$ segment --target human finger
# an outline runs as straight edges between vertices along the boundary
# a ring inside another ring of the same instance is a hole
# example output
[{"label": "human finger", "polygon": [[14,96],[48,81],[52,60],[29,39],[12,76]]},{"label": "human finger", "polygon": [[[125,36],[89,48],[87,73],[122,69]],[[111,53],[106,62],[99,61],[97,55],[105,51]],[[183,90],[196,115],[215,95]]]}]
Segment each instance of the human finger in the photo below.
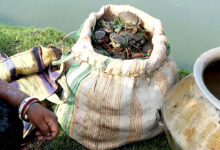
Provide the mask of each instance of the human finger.
[{"label": "human finger", "polygon": [[59,133],[59,127],[58,123],[52,123],[51,126],[51,135],[54,139]]},{"label": "human finger", "polygon": [[43,121],[38,125],[38,127],[39,129],[43,135],[47,135],[47,133],[50,133],[50,130],[47,124]]},{"label": "human finger", "polygon": [[56,120],[50,120],[48,123],[48,125],[50,129],[51,135],[49,135],[53,138],[52,139],[56,137],[59,133],[59,126]]}]

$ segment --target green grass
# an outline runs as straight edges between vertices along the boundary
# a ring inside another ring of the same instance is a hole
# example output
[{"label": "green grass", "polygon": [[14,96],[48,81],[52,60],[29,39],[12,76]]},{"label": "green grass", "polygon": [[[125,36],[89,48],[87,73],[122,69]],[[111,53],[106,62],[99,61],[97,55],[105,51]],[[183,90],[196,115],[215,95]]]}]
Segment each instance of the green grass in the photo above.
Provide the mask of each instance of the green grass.
[{"label": "green grass", "polygon": [[[25,28],[27,27],[19,27],[11,26],[0,24],[0,49],[4,51],[8,55],[10,56],[22,51],[26,50],[38,45],[47,46],[51,44],[61,47],[61,46],[68,50],[74,42],[74,38],[67,38],[63,44],[61,41],[66,34],[62,32],[53,28],[38,29],[31,27]],[[168,143],[165,134],[162,134],[152,139],[127,145],[119,148],[116,150],[171,150]],[[60,133],[56,139],[52,141],[48,141],[44,142],[40,149],[45,150],[61,150],[59,149],[68,150],[83,150],[87,149],[66,135],[62,129]],[[179,74],[180,78],[182,78],[190,73],[190,71],[182,70],[184,69],[179,69]],[[34,149],[39,143],[39,141],[35,140],[31,143],[31,148],[29,149]]]},{"label": "green grass", "polygon": [[51,44],[52,44],[65,47],[65,50],[73,44],[74,40],[75,39],[69,38],[67,38],[63,44],[61,41],[65,35],[64,33],[60,31],[53,28],[38,29],[31,27],[27,27],[29,28],[23,27],[11,26],[0,24],[0,49],[4,52],[9,56],[13,55],[17,53],[31,48],[40,45],[45,47]]},{"label": "green grass", "polygon": [[[170,148],[167,140],[165,134],[162,134],[152,139],[134,143],[126,145],[116,149],[114,150],[171,150],[171,148]],[[60,149],[67,150],[87,150],[87,148],[83,147],[83,146],[72,139],[66,135],[65,134],[63,130],[62,129],[58,137],[52,141],[45,141],[43,145],[41,147],[42,150],[62,150]],[[30,149],[34,149],[39,143],[39,141],[35,140],[32,144]]]},{"label": "green grass", "polygon": [[178,69],[179,77],[179,79],[181,79],[190,74],[192,71],[183,69]]}]

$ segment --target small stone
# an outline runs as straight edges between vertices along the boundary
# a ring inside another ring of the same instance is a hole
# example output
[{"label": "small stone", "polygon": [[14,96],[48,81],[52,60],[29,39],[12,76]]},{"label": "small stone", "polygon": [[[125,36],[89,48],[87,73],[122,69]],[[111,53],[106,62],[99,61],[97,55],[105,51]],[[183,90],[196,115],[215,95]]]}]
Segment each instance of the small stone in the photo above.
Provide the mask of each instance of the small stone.
[{"label": "small stone", "polygon": [[106,34],[105,31],[101,30],[97,30],[96,32],[95,30],[95,35],[94,35],[96,40],[103,40],[104,39]]}]

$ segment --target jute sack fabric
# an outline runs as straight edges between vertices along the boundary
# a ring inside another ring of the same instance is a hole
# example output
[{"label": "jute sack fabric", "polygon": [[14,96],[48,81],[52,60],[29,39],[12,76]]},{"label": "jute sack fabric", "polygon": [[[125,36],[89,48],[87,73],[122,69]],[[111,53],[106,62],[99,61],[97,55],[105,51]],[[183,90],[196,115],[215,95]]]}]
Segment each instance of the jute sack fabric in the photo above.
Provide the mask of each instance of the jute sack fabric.
[{"label": "jute sack fabric", "polygon": [[[71,93],[66,103],[59,105],[56,112],[59,122],[68,135],[83,145],[90,149],[109,149],[118,147],[125,144],[151,138],[162,132],[162,129],[159,124],[160,116],[158,112],[163,104],[165,95],[168,89],[174,84],[178,77],[176,64],[167,52],[167,39],[164,33],[160,20],[156,19],[142,11],[127,5],[106,5],[101,8],[99,12],[95,13],[91,13],[84,23],[78,40],[72,48],[72,53],[66,59],[67,72],[66,76],[69,89]],[[91,43],[91,31],[97,19],[117,16],[122,12],[130,11],[140,17],[144,23],[144,28],[150,31],[152,36],[153,50],[152,54],[149,59],[138,59],[124,60],[116,59],[101,55],[95,52]]]}]

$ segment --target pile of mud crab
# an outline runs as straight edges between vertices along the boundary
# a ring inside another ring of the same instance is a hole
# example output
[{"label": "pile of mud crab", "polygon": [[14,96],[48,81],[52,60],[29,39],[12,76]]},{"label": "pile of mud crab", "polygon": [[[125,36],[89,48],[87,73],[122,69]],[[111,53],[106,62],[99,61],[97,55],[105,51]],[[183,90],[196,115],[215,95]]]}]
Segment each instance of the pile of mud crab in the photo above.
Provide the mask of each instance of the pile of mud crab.
[{"label": "pile of mud crab", "polygon": [[125,12],[118,14],[120,15],[111,20],[107,20],[101,19],[97,20],[93,30],[92,31],[92,42],[95,52],[107,56],[118,59],[127,59],[140,58],[145,59],[149,58],[152,52],[153,46],[151,41],[152,37],[149,31],[143,28],[143,23],[141,19],[134,14],[130,12]]}]

